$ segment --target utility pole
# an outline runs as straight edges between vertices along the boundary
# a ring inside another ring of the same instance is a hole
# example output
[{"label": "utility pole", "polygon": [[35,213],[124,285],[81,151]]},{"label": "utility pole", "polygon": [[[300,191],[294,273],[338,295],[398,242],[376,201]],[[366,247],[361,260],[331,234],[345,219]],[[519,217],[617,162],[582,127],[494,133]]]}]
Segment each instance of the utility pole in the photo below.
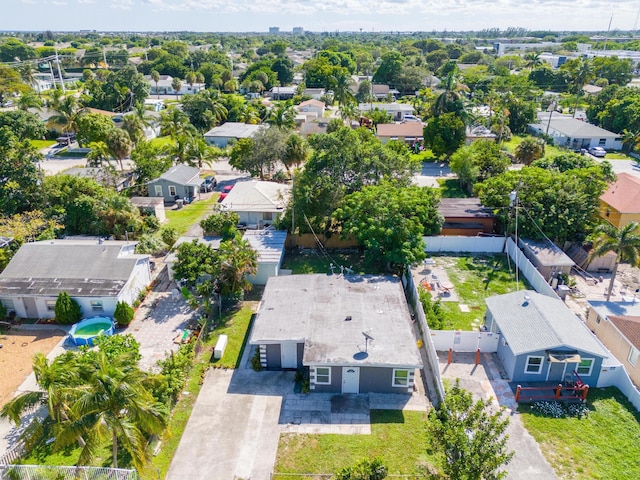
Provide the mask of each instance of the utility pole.
[{"label": "utility pole", "polygon": [[107,69],[108,67],[106,56],[105,48],[106,47],[102,46],[102,50],[103,58],[104,68]]},{"label": "utility pole", "polygon": [[292,197],[292,229],[291,234],[294,235],[295,233],[295,179],[295,171],[296,170],[292,171],[292,191],[291,189]]},{"label": "utility pole", "polygon": [[63,94],[66,94],[66,92],[63,78],[61,73],[60,62],[59,58],[58,53],[57,45],[54,44],[57,68],[60,79],[61,87],[62,85],[62,90]]}]

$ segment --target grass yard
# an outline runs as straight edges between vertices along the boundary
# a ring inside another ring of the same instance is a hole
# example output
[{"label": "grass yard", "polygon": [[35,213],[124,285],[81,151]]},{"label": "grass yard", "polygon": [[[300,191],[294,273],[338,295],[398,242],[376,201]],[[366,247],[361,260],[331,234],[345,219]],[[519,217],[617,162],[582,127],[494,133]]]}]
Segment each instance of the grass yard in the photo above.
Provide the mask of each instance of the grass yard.
[{"label": "grass yard", "polygon": [[438,156],[437,158],[430,149],[424,149],[423,151],[417,154],[411,154],[411,159],[419,161],[420,163],[425,162],[434,162],[438,160]]},{"label": "grass yard", "polygon": [[207,200],[199,200],[187,205],[180,209],[171,209],[166,211],[166,216],[168,220],[166,226],[175,228],[179,235],[184,235],[191,226],[198,223],[202,217],[211,212],[218,199],[218,195],[216,193]]},{"label": "grass yard", "polygon": [[436,179],[440,187],[439,191],[442,198],[469,198],[469,193],[465,190],[461,188],[458,179]]},{"label": "grass yard", "polygon": [[[473,324],[474,320],[483,320],[486,311],[485,298],[495,295],[505,294],[516,290],[515,277],[515,264],[508,264],[506,254],[484,255],[479,254],[474,256],[455,257],[445,256],[436,256],[438,265],[444,266],[459,298],[459,302],[440,302],[446,314],[446,318],[450,326],[446,329],[474,330]],[[521,289],[530,288],[525,278],[520,275],[519,284]],[[460,311],[459,303],[469,305],[470,312],[464,312]]]},{"label": "grass yard", "polygon": [[287,250],[283,261],[282,268],[292,270],[292,274],[331,273],[330,264],[332,263],[337,266],[334,271],[340,273],[340,265],[352,268],[356,274],[377,274],[384,273],[379,267],[368,264],[364,259],[364,255],[361,251],[354,249],[352,253],[339,253],[330,249],[327,256],[316,250],[310,252],[301,253],[296,250]]},{"label": "grass yard", "polygon": [[637,162],[638,160],[622,152],[608,152],[605,158],[605,160],[623,160]]},{"label": "grass yard", "polygon": [[[428,462],[437,464],[436,459],[429,456],[427,452],[427,434],[425,428],[426,413],[422,412],[407,411],[371,410],[371,435],[303,434],[283,434],[280,438],[274,471],[278,473],[334,474],[341,469],[351,465],[364,458],[382,457],[391,474],[412,474],[417,472],[420,466]],[[276,474],[274,480],[280,478],[290,480],[295,480],[296,476],[286,476],[280,477]]]},{"label": "grass yard", "polygon": [[57,142],[54,140],[35,140],[31,139],[33,140],[29,140],[32,146],[33,146],[38,149],[42,149],[56,144]]},{"label": "grass yard", "polygon": [[583,419],[573,418],[548,418],[532,412],[529,405],[520,405],[519,410],[525,426],[539,444],[543,453],[560,478],[581,479],[597,479],[618,480],[640,478],[640,415],[617,388],[610,387],[603,389],[593,389],[589,391],[588,407],[592,411]]},{"label": "grass yard", "polygon": [[[515,149],[521,142],[525,137],[521,136],[513,135],[510,141],[501,143],[502,147],[512,154],[515,154]],[[555,156],[570,152],[569,150],[560,148],[552,145],[547,144],[545,147],[545,157]]]},{"label": "grass yard", "polygon": [[221,359],[212,359],[211,361],[214,367],[232,369],[237,368],[242,356],[246,341],[247,333],[253,317],[253,309],[249,306],[245,306],[232,315],[227,317],[225,321],[218,325],[211,336],[211,342],[214,346],[220,335],[228,335],[228,343]]},{"label": "grass yard", "polygon": [[169,136],[163,136],[159,137],[156,137],[150,140],[150,144],[156,147],[162,147],[174,144],[175,143],[173,139]]}]

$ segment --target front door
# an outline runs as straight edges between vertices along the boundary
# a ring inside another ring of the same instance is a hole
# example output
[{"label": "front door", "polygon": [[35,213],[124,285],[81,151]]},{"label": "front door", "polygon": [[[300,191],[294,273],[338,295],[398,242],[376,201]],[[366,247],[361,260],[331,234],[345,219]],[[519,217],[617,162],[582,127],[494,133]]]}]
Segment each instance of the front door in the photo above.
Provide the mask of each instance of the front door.
[{"label": "front door", "polygon": [[298,367],[297,362],[297,342],[283,342],[281,345],[281,369],[295,369]]},{"label": "front door", "polygon": [[551,362],[548,374],[547,381],[552,382],[562,382],[564,379],[564,375],[566,363],[562,362]]},{"label": "front door", "polygon": [[343,367],[342,372],[342,393],[350,393],[359,394],[359,367]]},{"label": "front door", "polygon": [[35,299],[31,297],[23,297],[23,301],[25,306],[26,313],[26,317],[31,319],[35,318],[39,318],[38,310]]}]

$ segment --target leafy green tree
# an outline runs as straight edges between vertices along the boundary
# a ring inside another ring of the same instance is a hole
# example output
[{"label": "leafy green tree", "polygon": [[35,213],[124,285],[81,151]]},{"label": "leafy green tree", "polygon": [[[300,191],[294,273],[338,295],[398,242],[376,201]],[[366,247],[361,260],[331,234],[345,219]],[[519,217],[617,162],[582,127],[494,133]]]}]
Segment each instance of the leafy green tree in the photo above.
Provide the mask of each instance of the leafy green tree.
[{"label": "leafy green tree", "polygon": [[214,275],[217,281],[218,289],[219,294],[226,297],[235,297],[251,290],[252,285],[247,276],[257,274],[258,260],[257,253],[245,239],[232,239],[221,242],[217,255],[218,260],[214,271]]},{"label": "leafy green tree", "polygon": [[525,165],[529,165],[534,161],[545,156],[545,145],[544,140],[531,137],[527,137],[520,142],[516,148],[515,152],[515,156],[517,160]]},{"label": "leafy green tree", "polygon": [[26,140],[20,140],[13,134],[8,126],[2,126],[0,131],[0,211],[5,215],[11,215],[37,209],[41,206],[44,193],[40,186],[42,175],[36,163],[42,159],[42,155]]},{"label": "leafy green tree", "polygon": [[374,84],[387,84],[395,86],[396,79],[401,73],[405,63],[405,59],[398,51],[389,51],[382,56],[380,64],[373,76],[372,80]]},{"label": "leafy green tree", "polygon": [[295,126],[295,110],[292,104],[284,102],[276,105],[269,113],[266,123],[280,128],[281,129],[293,129]]},{"label": "leafy green tree", "polygon": [[271,70],[276,73],[278,82],[282,85],[286,85],[290,84],[293,80],[294,76],[294,66],[292,61],[287,57],[279,57],[274,60],[271,66]]},{"label": "leafy green tree", "polygon": [[439,298],[434,302],[430,292],[421,286],[418,288],[419,298],[423,308],[429,328],[433,330],[443,330],[451,328],[450,322],[447,321],[445,312],[443,309]]},{"label": "leafy green tree", "polygon": [[499,479],[506,477],[506,472],[501,469],[510,462],[515,452],[508,451],[506,430],[510,419],[504,416],[504,409],[493,413],[490,400],[473,400],[472,394],[461,388],[458,379],[455,384],[446,393],[445,399],[438,408],[430,411],[427,425],[431,435],[439,441],[432,443],[432,448],[444,456],[445,460],[443,467],[444,473],[453,479],[481,480],[486,479]]},{"label": "leafy green tree", "polygon": [[238,234],[237,226],[240,220],[237,212],[225,211],[220,212],[216,212],[202,220],[201,219],[200,225],[206,234],[219,235],[221,236],[223,240],[228,240],[236,237]]},{"label": "leafy green tree", "polygon": [[612,250],[616,255],[616,261],[613,268],[607,293],[607,297],[606,301],[609,302],[611,297],[619,264],[622,262],[627,262],[634,266],[638,266],[640,259],[640,236],[638,232],[639,223],[635,222],[631,222],[619,228],[607,223],[600,224],[595,230],[592,237],[593,247],[591,254],[594,257],[602,256]]},{"label": "leafy green tree", "polygon": [[141,358],[139,343],[132,334],[119,334],[117,335],[100,335],[94,339],[94,344],[100,350],[109,358],[115,358],[121,355],[130,355],[134,360],[137,365]]},{"label": "leafy green tree", "polygon": [[591,100],[587,111],[587,115],[591,122],[608,130],[616,132],[621,132],[625,129],[632,130],[640,126],[640,90],[630,87],[620,87],[616,85],[608,85]]},{"label": "leafy green tree", "polygon": [[0,62],[15,62],[17,57],[19,61],[23,61],[36,58],[36,50],[31,46],[16,38],[7,38],[0,42]]},{"label": "leafy green tree", "polygon": [[6,126],[8,127],[19,140],[30,139],[41,139],[46,133],[46,129],[43,123],[37,115],[32,113],[19,110],[9,111],[0,112],[0,128]]},{"label": "leafy green tree", "polygon": [[353,234],[365,248],[366,257],[375,262],[385,264],[388,270],[397,273],[402,272],[405,266],[422,261],[425,257],[423,236],[438,234],[444,221],[437,208],[438,204],[437,196],[432,189],[413,186],[396,187],[386,182],[379,185],[367,186],[359,191],[347,195],[339,208],[335,211],[335,216],[343,228],[343,235]]},{"label": "leafy green tree", "polygon": [[174,265],[174,278],[186,280],[187,284],[191,286],[195,285],[196,281],[204,274],[212,274],[217,260],[216,252],[210,245],[194,240],[195,241],[182,243],[177,248],[177,259]]},{"label": "leafy green tree", "polygon": [[465,141],[465,134],[466,130],[465,125],[462,119],[454,113],[446,113],[432,118],[424,128],[424,141],[426,146],[430,147],[434,154],[439,157],[444,156],[447,160]]},{"label": "leafy green tree", "polygon": [[[149,91],[149,84],[142,74],[137,71],[136,67],[129,65],[114,71],[107,71],[105,80],[92,82],[87,85],[88,95],[82,98],[86,106],[116,112],[125,112],[131,109],[137,102],[142,101],[148,97]],[[97,70],[100,72],[105,70]]]},{"label": "leafy green tree", "polygon": [[23,93],[29,91],[30,87],[23,83],[19,73],[11,67],[4,65],[0,65],[0,104],[4,104],[8,96],[18,93]]},{"label": "leafy green tree", "polygon": [[117,302],[116,308],[114,314],[114,318],[118,323],[120,325],[128,325],[133,320],[134,316],[134,311],[132,307],[127,303],[123,301]]},{"label": "leafy green tree", "polygon": [[369,459],[364,459],[351,466],[341,469],[336,475],[336,480],[382,480],[387,477],[387,469],[382,458],[377,457],[371,460]]},{"label": "leafy green tree", "polygon": [[611,57],[597,57],[592,60],[594,74],[596,78],[602,78],[607,79],[609,84],[614,84],[623,86],[628,84],[632,80],[633,62],[631,59],[620,59],[616,56]]},{"label": "leafy green tree", "polygon": [[479,140],[466,147],[462,147],[452,155],[450,164],[451,170],[457,174],[461,186],[471,194],[475,183],[505,172],[511,163],[509,159],[495,142]]},{"label": "leafy green tree", "polygon": [[220,124],[228,118],[229,112],[225,106],[219,93],[214,91],[202,91],[193,95],[185,96],[182,110],[188,117],[192,125],[201,131],[206,131],[215,126]]},{"label": "leafy green tree", "polygon": [[59,293],[59,294],[54,307],[56,322],[66,325],[75,323],[81,320],[82,314],[80,307],[77,302],[70,297],[68,293],[63,291]]},{"label": "leafy green tree", "polygon": [[115,158],[119,163],[121,171],[124,171],[124,166],[123,161],[128,157],[132,150],[133,144],[127,132],[121,129],[114,129],[108,132],[105,142],[113,158]]},{"label": "leafy green tree", "polygon": [[144,186],[148,182],[158,177],[172,166],[171,158],[163,154],[162,149],[151,142],[142,141],[138,143],[131,153],[131,158],[134,164],[134,168],[137,178],[136,183]]},{"label": "leafy green tree", "polygon": [[160,234],[162,240],[165,245],[170,249],[171,249],[178,239],[179,237],[177,230],[173,227],[166,226],[161,229]]},{"label": "leafy green tree", "polygon": [[251,139],[240,139],[232,148],[229,160],[230,165],[239,170],[248,172],[252,176],[264,179],[266,175],[270,175],[275,169],[278,163],[282,161],[285,155],[287,144],[288,133],[280,128],[273,126],[273,127],[260,129]]},{"label": "leafy green tree", "polygon": [[78,143],[82,146],[88,145],[93,142],[105,142],[110,132],[117,128],[111,118],[105,115],[98,113],[85,112],[77,117],[75,121],[76,126],[77,138]]}]

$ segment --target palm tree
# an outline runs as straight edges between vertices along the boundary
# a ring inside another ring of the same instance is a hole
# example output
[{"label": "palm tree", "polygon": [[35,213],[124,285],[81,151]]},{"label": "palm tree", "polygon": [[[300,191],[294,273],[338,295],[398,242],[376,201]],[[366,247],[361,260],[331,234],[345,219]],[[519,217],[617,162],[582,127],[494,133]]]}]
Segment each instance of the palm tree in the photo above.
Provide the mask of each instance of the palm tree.
[{"label": "palm tree", "polygon": [[178,78],[173,78],[171,85],[176,95],[176,99],[178,99],[178,94],[182,87],[182,83],[180,79]]},{"label": "palm tree", "polygon": [[632,153],[635,149],[640,143],[640,130],[630,130],[624,129],[622,133],[622,140],[624,147],[625,153]]},{"label": "palm tree", "polygon": [[544,156],[545,152],[545,145],[543,140],[531,137],[527,137],[521,141],[516,148],[515,153],[516,159],[521,163],[528,166],[534,161]]},{"label": "palm tree", "polygon": [[211,166],[212,162],[219,156],[217,151],[208,145],[202,137],[198,135],[199,136],[190,136],[190,140],[187,146],[188,158],[188,163],[193,166],[196,166],[201,169],[205,165]]},{"label": "palm tree", "polygon": [[282,161],[288,173],[292,166],[298,166],[305,162],[308,156],[309,152],[308,144],[306,142],[300,135],[294,133],[287,138],[285,154]]},{"label": "palm tree", "polygon": [[235,240],[236,239],[222,242],[218,251],[220,262],[216,273],[216,277],[220,286],[220,294],[224,296],[234,295],[251,290],[252,284],[247,280],[247,275],[254,275],[257,271],[257,253],[245,239]]},{"label": "palm tree", "polygon": [[158,84],[160,79],[160,75],[158,71],[154,70],[153,69],[150,73],[151,78],[154,82],[156,86],[157,99],[159,99],[159,95]]},{"label": "palm tree", "polygon": [[525,61],[525,68],[529,68],[530,71],[539,67],[542,65],[543,61],[540,57],[540,53],[538,52],[527,53],[524,57]]},{"label": "palm tree", "polygon": [[94,361],[86,365],[86,384],[76,387],[76,400],[71,407],[73,420],[64,424],[56,439],[57,445],[62,446],[71,444],[80,436],[86,439],[78,460],[79,465],[90,464],[105,441],[110,438],[112,442],[112,466],[118,468],[118,451],[120,444],[128,452],[136,468],[141,469],[148,459],[147,442],[147,435],[161,433],[167,425],[167,418],[165,410],[145,387],[148,375],[137,367],[137,361],[132,353],[122,354],[115,357],[106,355],[104,351],[98,350]]},{"label": "palm tree", "polygon": [[80,115],[84,112],[84,108],[81,107],[76,97],[72,95],[63,97],[57,104],[55,108],[58,113],[58,115],[51,117],[50,121],[61,124],[63,132],[77,132],[77,121]]},{"label": "palm tree", "polygon": [[27,111],[30,108],[35,108],[41,110],[42,102],[39,97],[34,94],[34,93],[30,91],[24,93],[18,98],[17,102],[17,106],[19,110]]},{"label": "palm tree", "polygon": [[193,85],[196,81],[196,76],[194,72],[188,72],[185,76],[185,80],[186,82],[189,86],[192,91],[193,89]]},{"label": "palm tree", "polygon": [[278,104],[275,108],[271,110],[265,123],[285,129],[291,129],[295,127],[295,112],[294,107],[290,104],[286,102]]},{"label": "palm tree", "polygon": [[111,156],[109,149],[106,143],[102,141],[88,143],[88,147],[90,150],[87,154],[87,167],[102,167],[104,163],[108,163]]},{"label": "palm tree", "polygon": [[40,91],[36,76],[37,70],[32,63],[21,63],[18,67],[18,71],[23,82],[32,88],[35,86],[39,97]]},{"label": "palm tree", "polygon": [[452,70],[445,78],[440,85],[440,88],[444,90],[436,99],[433,105],[433,112],[434,116],[438,116],[444,113],[454,112],[457,113],[463,109],[461,103],[463,86],[458,83],[457,72],[458,71]]},{"label": "palm tree", "polygon": [[331,76],[331,82],[334,95],[334,100],[338,102],[338,105],[344,105],[356,103],[355,97],[351,90],[353,80],[346,69],[340,69],[338,72]]},{"label": "palm tree", "polygon": [[124,171],[123,160],[129,156],[133,147],[133,145],[128,133],[124,130],[115,127],[108,135],[105,142],[113,158],[115,158],[119,163],[121,171]]},{"label": "palm tree", "polygon": [[176,108],[171,108],[161,113],[160,123],[161,129],[163,135],[168,135],[172,138],[174,138],[184,130],[189,123],[189,118],[183,111]]},{"label": "palm tree", "polygon": [[360,116],[360,112],[356,105],[352,103],[347,104],[342,104],[339,109],[339,114],[342,119],[350,124],[352,119],[358,119]]},{"label": "palm tree", "polygon": [[239,108],[238,117],[238,121],[248,124],[256,124],[260,123],[260,117],[256,109],[252,105],[245,103]]},{"label": "palm tree", "polygon": [[590,255],[593,257],[601,256],[611,251],[616,252],[616,261],[612,273],[607,295],[607,301],[609,301],[611,296],[618,267],[621,262],[627,262],[634,266],[638,265],[640,257],[640,235],[637,234],[639,224],[636,222],[632,222],[619,228],[607,223],[599,225],[595,230],[593,236],[593,248]]}]

